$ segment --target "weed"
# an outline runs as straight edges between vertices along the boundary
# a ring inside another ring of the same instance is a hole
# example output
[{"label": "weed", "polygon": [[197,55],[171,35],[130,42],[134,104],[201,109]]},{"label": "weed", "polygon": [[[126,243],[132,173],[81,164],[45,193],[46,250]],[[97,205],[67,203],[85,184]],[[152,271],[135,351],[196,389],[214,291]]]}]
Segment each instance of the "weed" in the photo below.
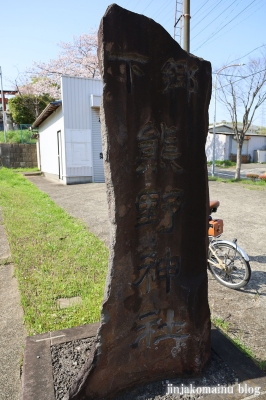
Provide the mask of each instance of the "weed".
[{"label": "weed", "polygon": [[213,324],[225,332],[227,332],[229,327],[229,322],[224,320],[220,318],[213,318],[212,321]]},{"label": "weed", "polygon": [[[6,132],[6,142],[9,143],[36,143],[36,139],[31,139],[32,133],[32,131],[28,130],[10,130]],[[0,143],[4,143],[5,141],[4,135],[4,131],[0,131]]]}]

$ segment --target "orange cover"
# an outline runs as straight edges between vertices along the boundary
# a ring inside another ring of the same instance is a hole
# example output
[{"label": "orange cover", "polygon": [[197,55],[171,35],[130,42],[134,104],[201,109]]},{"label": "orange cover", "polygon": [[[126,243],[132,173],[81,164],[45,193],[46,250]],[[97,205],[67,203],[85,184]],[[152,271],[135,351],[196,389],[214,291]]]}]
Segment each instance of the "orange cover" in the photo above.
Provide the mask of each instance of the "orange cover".
[{"label": "orange cover", "polygon": [[210,236],[217,236],[222,234],[223,232],[223,220],[219,219],[217,219],[209,221],[209,225],[208,234]]}]

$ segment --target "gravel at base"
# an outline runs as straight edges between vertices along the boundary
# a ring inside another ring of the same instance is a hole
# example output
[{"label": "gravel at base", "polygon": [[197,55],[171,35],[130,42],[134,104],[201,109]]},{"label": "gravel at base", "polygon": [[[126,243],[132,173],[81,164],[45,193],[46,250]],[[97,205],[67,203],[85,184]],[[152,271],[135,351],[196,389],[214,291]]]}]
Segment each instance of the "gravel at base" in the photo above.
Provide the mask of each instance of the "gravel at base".
[{"label": "gravel at base", "polygon": [[[189,379],[179,379],[157,382],[140,387],[125,394],[117,396],[115,400],[170,400],[174,399],[191,400],[201,399],[206,396],[198,394],[185,394],[181,395],[175,394],[166,394],[167,390],[167,384],[172,384],[174,388],[182,385],[188,387],[190,384],[194,387],[206,387],[229,386],[235,384],[238,380],[233,371],[227,366],[223,360],[214,353],[212,353],[212,363],[205,371],[204,375],[199,378]],[[51,346],[52,362],[54,380],[55,394],[56,400],[62,400],[85,362],[93,344],[94,338],[88,338]]]}]

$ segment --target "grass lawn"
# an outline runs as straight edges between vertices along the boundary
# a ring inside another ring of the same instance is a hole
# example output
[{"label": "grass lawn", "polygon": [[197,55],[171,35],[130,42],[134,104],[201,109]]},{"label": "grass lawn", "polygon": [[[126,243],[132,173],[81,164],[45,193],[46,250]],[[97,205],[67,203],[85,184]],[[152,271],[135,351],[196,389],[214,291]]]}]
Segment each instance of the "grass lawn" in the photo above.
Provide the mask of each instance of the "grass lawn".
[{"label": "grass lawn", "polygon": [[[24,314],[26,328],[29,335],[51,331],[99,321],[108,261],[108,251],[105,245],[94,235],[87,231],[86,226],[69,215],[42,192],[20,174],[8,169],[0,168],[0,203],[12,256],[12,261],[15,266],[15,273],[18,280]],[[79,295],[82,299],[82,303],[65,309],[60,309],[56,302],[58,298],[70,298]]]},{"label": "grass lawn", "polygon": [[231,178],[233,179],[231,179],[215,177],[209,176],[208,179],[210,181],[216,181],[226,183],[233,183],[240,184],[247,188],[254,190],[262,190],[266,189],[266,181],[264,180],[260,180],[258,179],[254,181],[255,180],[247,179],[241,179],[239,180]]}]

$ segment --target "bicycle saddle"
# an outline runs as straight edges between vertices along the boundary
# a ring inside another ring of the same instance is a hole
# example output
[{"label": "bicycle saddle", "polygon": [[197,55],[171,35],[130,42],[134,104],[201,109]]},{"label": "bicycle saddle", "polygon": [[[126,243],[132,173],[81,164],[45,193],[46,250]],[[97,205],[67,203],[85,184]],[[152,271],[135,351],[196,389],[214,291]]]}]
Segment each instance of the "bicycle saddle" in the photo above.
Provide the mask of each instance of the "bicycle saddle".
[{"label": "bicycle saddle", "polygon": [[220,203],[218,200],[210,200],[209,205],[210,209],[210,213],[215,212],[216,212],[218,207],[219,207]]}]

